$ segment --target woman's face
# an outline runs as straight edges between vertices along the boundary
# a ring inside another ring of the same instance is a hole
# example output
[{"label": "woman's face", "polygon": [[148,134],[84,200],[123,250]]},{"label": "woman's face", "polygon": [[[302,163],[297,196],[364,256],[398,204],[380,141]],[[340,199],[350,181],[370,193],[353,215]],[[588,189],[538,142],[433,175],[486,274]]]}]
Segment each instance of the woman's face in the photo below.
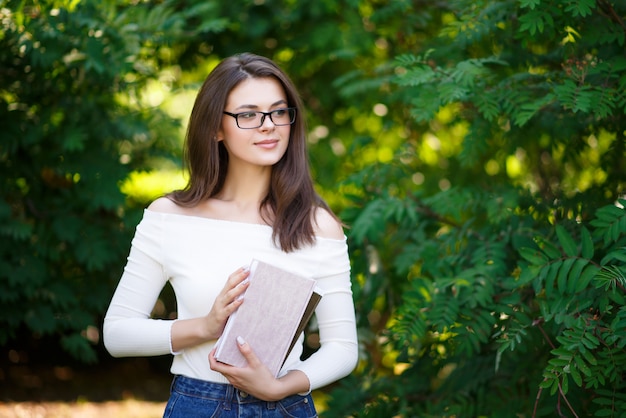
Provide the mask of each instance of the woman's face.
[{"label": "woman's face", "polygon": [[[229,166],[244,164],[262,166],[272,166],[280,160],[286,151],[290,135],[291,125],[276,126],[272,121],[269,115],[266,115],[261,126],[249,129],[239,128],[235,118],[225,114],[222,119],[222,125],[217,137],[225,146],[229,154]],[[253,112],[269,112],[288,107],[287,98],[281,84],[273,78],[250,78],[243,81],[230,92],[225,107],[225,112],[235,114]],[[245,118],[252,115],[239,116],[240,126],[246,126]],[[273,118],[278,121],[278,117]]]}]

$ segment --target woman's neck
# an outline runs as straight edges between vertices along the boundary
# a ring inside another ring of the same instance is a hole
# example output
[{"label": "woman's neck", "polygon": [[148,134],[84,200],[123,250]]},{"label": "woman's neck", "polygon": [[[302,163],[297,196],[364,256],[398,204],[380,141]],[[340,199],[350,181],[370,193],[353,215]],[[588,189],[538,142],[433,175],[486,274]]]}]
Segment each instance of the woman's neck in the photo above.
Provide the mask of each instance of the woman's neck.
[{"label": "woman's neck", "polygon": [[261,202],[266,198],[269,188],[271,172],[270,168],[266,167],[266,169],[256,170],[239,170],[231,172],[227,175],[221,191],[208,202],[212,210],[218,211],[220,218],[237,221],[249,222],[264,223],[260,210]]},{"label": "woman's neck", "polygon": [[243,205],[254,204],[259,205],[265,198],[268,192],[271,178],[271,167],[262,167],[254,166],[252,167],[243,167],[231,168],[227,174],[223,185],[220,192],[216,197],[222,200],[236,202]]}]

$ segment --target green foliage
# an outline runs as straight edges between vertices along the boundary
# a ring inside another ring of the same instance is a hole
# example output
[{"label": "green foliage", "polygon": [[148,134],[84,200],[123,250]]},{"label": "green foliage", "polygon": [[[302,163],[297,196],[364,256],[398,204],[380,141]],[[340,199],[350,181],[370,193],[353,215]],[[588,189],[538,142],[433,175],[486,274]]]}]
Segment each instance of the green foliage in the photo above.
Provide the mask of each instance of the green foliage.
[{"label": "green foliage", "polygon": [[[435,199],[424,199],[416,208],[417,220],[398,219],[389,212],[378,211],[378,223],[399,226],[386,230],[390,242],[401,240],[417,264],[407,268],[392,264],[407,255],[398,252],[388,263],[387,278],[406,277],[401,287],[402,301],[395,309],[394,319],[386,336],[389,345],[397,351],[397,362],[410,364],[409,368],[396,376],[378,377],[380,370],[370,370],[371,383],[362,382],[362,393],[352,395],[366,404],[359,416],[381,416],[382,410],[390,415],[419,416],[465,415],[506,416],[513,411],[519,414],[534,412],[537,416],[553,416],[555,403],[563,403],[571,413],[584,413],[601,416],[608,411],[624,411],[626,406],[620,394],[625,391],[626,330],[623,325],[625,316],[626,228],[620,228],[616,240],[603,241],[607,223],[594,227],[606,212],[611,212],[613,220],[622,219],[626,214],[623,208],[611,204],[597,210],[598,216],[587,227],[564,221],[553,228],[526,216],[512,216],[496,221],[476,222],[476,218],[498,193],[490,196],[476,189],[470,199],[475,202],[485,202],[466,212],[466,224],[441,229],[427,240],[420,234],[404,234],[410,223],[414,229],[426,229],[434,225],[453,225],[451,218],[432,218]],[[341,416],[360,410],[355,404],[342,404],[340,388],[327,416]],[[446,207],[463,206],[468,198],[452,189],[445,193]],[[386,207],[377,198],[367,206]],[[355,390],[352,381],[344,386],[345,390]],[[427,375],[436,380],[429,384],[423,380]],[[369,240],[363,235],[357,245]],[[361,214],[369,217],[367,207]]]},{"label": "green foliage", "polygon": [[[90,362],[96,359],[93,348],[97,338],[84,336],[88,327],[98,327],[119,276],[137,218],[136,210],[127,206],[118,185],[131,171],[149,166],[156,156],[171,154],[177,141],[170,137],[178,125],[158,110],[141,104],[140,95],[148,80],[157,78],[162,57],[167,55],[166,43],[187,38],[196,32],[186,29],[187,20],[207,11],[211,2],[180,13],[169,3],[131,5],[114,1],[4,1],[0,10],[0,124],[3,128],[0,143],[0,278],[0,344],[4,345],[17,335],[57,335],[63,347],[81,360]],[[219,20],[205,22],[198,30],[211,30],[219,26]]]},{"label": "green foliage", "polygon": [[[352,193],[343,217],[352,227],[350,235],[354,269],[361,284],[356,294],[357,312],[369,312],[361,324],[371,332],[362,334],[365,358],[358,374],[360,381],[347,381],[338,388],[324,416],[412,416],[426,417],[479,416],[626,416],[624,301],[626,296],[625,144],[626,118],[624,81],[626,77],[624,46],[626,9],[622,3],[605,1],[457,1],[419,6],[422,19],[407,31],[439,34],[398,51],[392,67],[396,89],[385,103],[405,129],[404,144],[396,149],[394,162],[367,164],[342,185]],[[384,15],[388,25],[406,23]],[[355,402],[340,399],[352,390]]]}]

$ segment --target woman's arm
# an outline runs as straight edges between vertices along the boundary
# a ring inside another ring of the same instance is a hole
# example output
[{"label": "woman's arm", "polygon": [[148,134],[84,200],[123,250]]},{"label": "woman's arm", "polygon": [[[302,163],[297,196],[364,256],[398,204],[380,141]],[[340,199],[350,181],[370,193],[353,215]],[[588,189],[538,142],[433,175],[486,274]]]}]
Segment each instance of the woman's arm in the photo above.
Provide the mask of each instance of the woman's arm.
[{"label": "woman's arm", "polygon": [[148,221],[144,218],[137,227],[126,266],[112,299],[104,320],[103,331],[104,344],[110,354],[116,357],[161,355],[171,353],[170,332],[173,321],[150,319],[151,312],[162,289],[167,281],[167,277],[159,260],[161,259],[160,232],[159,225],[153,221]]},{"label": "woman's arm", "polygon": [[[227,318],[243,302],[237,298],[247,287],[247,283],[241,283],[249,273],[242,268],[232,274],[216,299],[208,315],[201,317],[176,321],[151,319],[150,316],[158,297],[168,279],[163,262],[161,222],[153,218],[147,221],[145,217],[137,227],[126,266],[105,317],[103,336],[106,348],[114,357],[160,355],[179,352],[186,348],[217,339],[221,334]],[[174,203],[162,197],[148,207],[153,212],[171,213],[177,210]]]},{"label": "woman's arm", "polygon": [[320,275],[317,279],[317,284],[322,290],[323,296],[315,312],[320,335],[320,348],[297,368],[307,376],[310,382],[309,391],[322,387],[346,376],[355,368],[358,360],[358,344],[354,304],[352,297],[349,254],[342,225],[337,218],[327,211],[321,208],[316,211],[316,236],[342,241],[342,244],[330,246],[321,255],[324,260]]}]

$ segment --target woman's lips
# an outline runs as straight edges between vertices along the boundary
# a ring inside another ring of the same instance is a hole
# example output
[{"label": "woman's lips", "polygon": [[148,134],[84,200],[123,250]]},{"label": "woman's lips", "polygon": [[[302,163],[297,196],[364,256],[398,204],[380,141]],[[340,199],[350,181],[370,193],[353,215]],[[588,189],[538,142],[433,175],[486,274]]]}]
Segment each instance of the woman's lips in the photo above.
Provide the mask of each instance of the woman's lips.
[{"label": "woman's lips", "polygon": [[257,142],[254,144],[256,145],[263,148],[272,148],[276,146],[277,145],[279,141],[277,140],[265,140]]}]

